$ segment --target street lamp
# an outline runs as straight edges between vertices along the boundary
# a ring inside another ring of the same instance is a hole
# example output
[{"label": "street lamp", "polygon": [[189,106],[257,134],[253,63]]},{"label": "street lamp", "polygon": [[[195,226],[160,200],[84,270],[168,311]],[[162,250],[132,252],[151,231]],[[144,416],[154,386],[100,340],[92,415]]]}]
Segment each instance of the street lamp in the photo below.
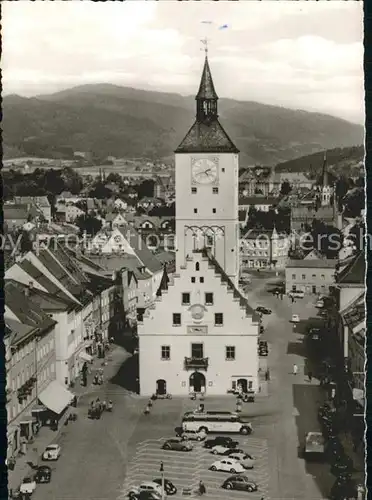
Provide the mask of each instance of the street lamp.
[{"label": "street lamp", "polygon": [[166,499],[165,498],[164,491],[165,484],[164,475],[164,465],[162,461],[161,460],[160,465],[161,479],[162,491],[161,496],[162,494],[162,500]]}]

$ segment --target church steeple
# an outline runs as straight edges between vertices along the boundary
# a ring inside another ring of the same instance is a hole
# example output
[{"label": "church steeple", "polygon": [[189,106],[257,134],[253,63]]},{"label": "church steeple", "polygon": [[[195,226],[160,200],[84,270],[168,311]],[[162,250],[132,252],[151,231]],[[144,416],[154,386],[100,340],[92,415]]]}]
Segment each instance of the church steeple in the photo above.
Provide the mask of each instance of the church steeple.
[{"label": "church steeple", "polygon": [[322,173],[322,188],[327,187],[329,186],[329,182],[327,166],[327,162],[326,151],[324,154],[323,166]]},{"label": "church steeple", "polygon": [[209,64],[208,55],[207,40],[201,40],[205,46],[205,60],[198,92],[195,98],[196,102],[196,117],[195,121],[178,147],[175,151],[177,153],[231,153],[237,154],[239,151],[219,122],[218,117],[218,97],[215,89]]},{"label": "church steeple", "polygon": [[209,121],[214,120],[218,118],[218,113],[217,104],[218,98],[217,94],[215,90],[211,72],[209,65],[208,56],[206,51],[205,61],[198,92],[195,98],[197,102],[197,108],[196,117],[198,122]]}]

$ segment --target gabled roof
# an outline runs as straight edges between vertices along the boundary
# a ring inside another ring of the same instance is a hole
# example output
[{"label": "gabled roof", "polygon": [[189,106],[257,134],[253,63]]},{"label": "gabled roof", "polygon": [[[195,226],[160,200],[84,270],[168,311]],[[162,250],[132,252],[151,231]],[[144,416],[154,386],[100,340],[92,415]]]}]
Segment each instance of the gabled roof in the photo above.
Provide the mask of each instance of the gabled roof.
[{"label": "gabled roof", "polygon": [[252,316],[252,321],[258,320],[259,316],[249,305],[247,300],[236,287],[224,270],[219,264],[212,254],[209,250],[204,249],[200,251],[193,251],[196,253],[202,253],[203,256],[207,258],[209,263],[215,270],[216,274],[220,276],[222,282],[227,284],[229,291],[230,289],[233,293],[234,298],[238,298],[241,307],[244,307],[247,315]]},{"label": "gabled roof", "polygon": [[15,263],[36,282],[38,283],[51,294],[62,300],[71,300],[69,296],[67,295],[58,287],[51,281],[36,267],[32,263],[26,259]]},{"label": "gabled roof", "polygon": [[364,285],[366,277],[366,268],[365,257],[364,252],[359,252],[354,258],[337,276],[337,284],[349,284]]},{"label": "gabled roof", "polygon": [[4,289],[6,300],[6,305],[19,320],[22,323],[39,329],[44,331],[53,327],[56,323],[49,315],[44,312],[36,302],[30,297],[26,297],[25,292],[28,287],[13,280],[4,280]]},{"label": "gabled roof", "polygon": [[336,267],[337,263],[336,259],[313,259],[306,260],[300,259],[294,260],[294,259],[287,262],[286,268],[302,268],[300,269],[308,268],[331,269]]},{"label": "gabled roof", "polygon": [[133,249],[140,260],[142,261],[144,266],[152,273],[158,272],[162,270],[162,265],[156,257],[148,248],[144,240],[134,228],[130,226],[126,226],[118,229],[123,235],[127,240],[128,234],[130,237],[130,241],[127,241]]},{"label": "gabled roof", "polygon": [[217,119],[207,123],[195,121],[178,147],[175,151],[175,153],[202,153],[206,152],[227,153],[239,153],[239,151]]},{"label": "gabled roof", "polygon": [[3,207],[3,214],[4,220],[27,220],[30,210],[27,206],[28,205],[8,205],[4,204]]},{"label": "gabled roof", "polygon": [[36,328],[32,326],[21,323],[20,322],[10,318],[4,318],[5,325],[8,330],[6,335],[9,335],[10,341],[10,346],[14,346],[30,335],[30,334],[36,330]]},{"label": "gabled roof", "polygon": [[277,202],[277,198],[276,197],[256,196],[251,196],[247,197],[241,196],[243,197],[239,197],[238,205],[272,205]]}]

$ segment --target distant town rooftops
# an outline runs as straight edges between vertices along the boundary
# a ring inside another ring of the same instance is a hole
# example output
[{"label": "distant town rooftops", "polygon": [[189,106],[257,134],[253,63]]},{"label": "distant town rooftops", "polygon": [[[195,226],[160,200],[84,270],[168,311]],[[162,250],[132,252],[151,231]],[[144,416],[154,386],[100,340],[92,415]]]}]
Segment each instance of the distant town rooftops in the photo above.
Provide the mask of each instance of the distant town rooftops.
[{"label": "distant town rooftops", "polygon": [[335,268],[338,262],[336,259],[298,259],[294,260],[289,260],[285,268],[311,268],[330,269]]},{"label": "distant town rooftops", "polygon": [[263,196],[256,195],[258,196],[245,196],[239,197],[239,205],[241,206],[245,205],[249,206],[254,205],[272,205],[276,203],[277,202],[277,198],[273,196]]}]

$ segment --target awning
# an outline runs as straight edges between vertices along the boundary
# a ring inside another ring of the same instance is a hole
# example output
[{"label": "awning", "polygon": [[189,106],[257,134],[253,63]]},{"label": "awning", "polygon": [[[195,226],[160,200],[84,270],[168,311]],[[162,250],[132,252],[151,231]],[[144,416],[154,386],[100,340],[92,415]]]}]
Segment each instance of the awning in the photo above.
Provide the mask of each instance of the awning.
[{"label": "awning", "polygon": [[93,360],[92,355],[91,357],[88,353],[84,352],[82,352],[79,354],[79,358],[83,359],[83,360],[91,363]]},{"label": "awning", "polygon": [[43,405],[44,405],[56,414],[60,414],[72,401],[74,399],[74,395],[68,390],[55,380],[54,380],[40,393],[39,398]]},{"label": "awning", "polygon": [[364,390],[359,389],[357,388],[353,388],[353,399],[359,403],[364,407]]}]

